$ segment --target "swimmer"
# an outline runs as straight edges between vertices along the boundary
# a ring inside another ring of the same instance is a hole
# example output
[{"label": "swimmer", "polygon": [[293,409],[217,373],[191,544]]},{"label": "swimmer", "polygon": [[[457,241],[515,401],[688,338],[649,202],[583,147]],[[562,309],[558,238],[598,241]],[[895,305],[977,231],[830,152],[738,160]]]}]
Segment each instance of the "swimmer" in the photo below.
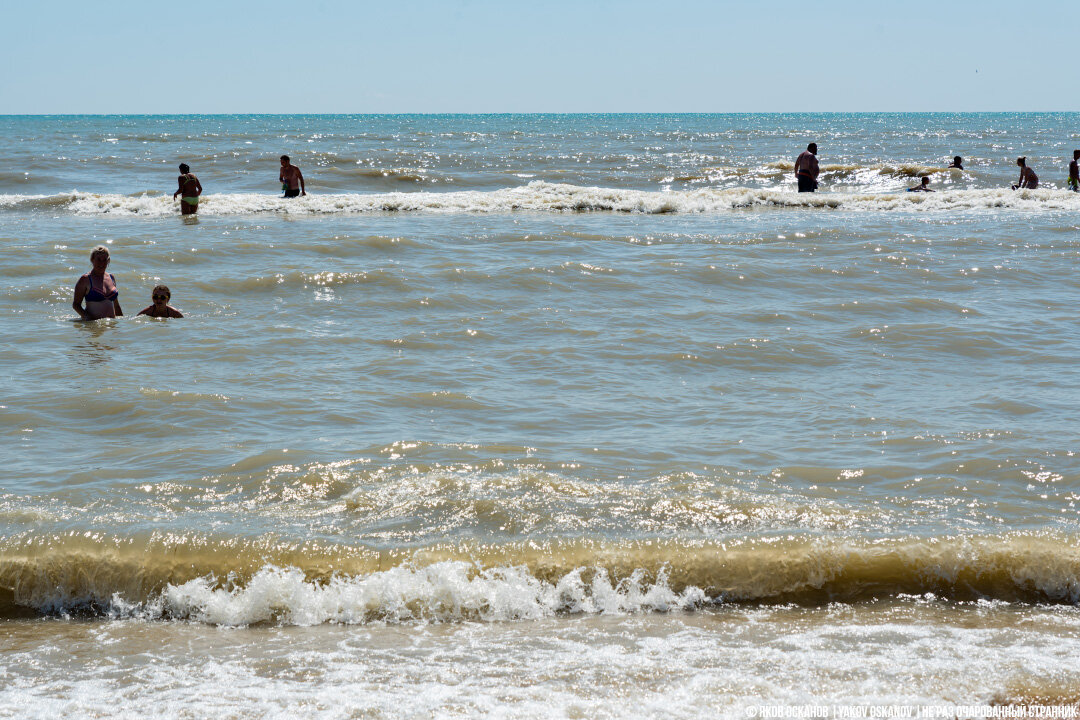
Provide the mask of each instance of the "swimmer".
[{"label": "swimmer", "polygon": [[819,165],[816,157],[817,149],[816,143],[809,143],[806,150],[800,154],[795,162],[794,171],[798,184],[798,192],[814,192],[818,186],[817,180],[819,173]]},{"label": "swimmer", "polygon": [[184,318],[182,313],[168,304],[171,298],[171,292],[167,286],[163,285],[158,285],[153,288],[152,293],[152,304],[138,313],[138,315],[145,315],[156,318]]},{"label": "swimmer", "polygon": [[946,169],[956,169],[963,170],[962,161],[962,156],[954,156],[952,163]]},{"label": "swimmer", "polygon": [[110,253],[106,246],[99,245],[92,249],[90,257],[93,269],[78,280],[74,290],[73,308],[83,320],[93,320],[118,317],[124,315],[118,300],[118,292],[114,275],[105,272],[111,260]]},{"label": "swimmer", "polygon": [[921,181],[921,185],[907,189],[907,192],[935,192],[929,186],[929,180],[930,180],[928,176],[924,176]]},{"label": "swimmer", "polygon": [[1077,166],[1080,161],[1080,150],[1073,150],[1073,160],[1069,164],[1069,172],[1068,181],[1069,189],[1075,192],[1080,192],[1080,167]]},{"label": "swimmer", "polygon": [[1026,165],[1026,157],[1019,157],[1015,163],[1021,168],[1021,172],[1018,184],[1012,186],[1012,190],[1021,189],[1037,189],[1039,180],[1037,176],[1033,170]]},{"label": "swimmer", "polygon": [[306,196],[303,176],[299,168],[291,164],[290,158],[286,155],[280,156],[281,168],[278,181],[282,182],[283,197],[287,198],[291,198],[303,195]]},{"label": "swimmer", "polygon": [[183,215],[196,214],[198,210],[198,206],[203,189],[197,177],[191,173],[188,164],[180,163],[179,168],[181,174],[178,178],[178,190],[173,194],[174,200],[177,195],[181,195],[181,210]]}]

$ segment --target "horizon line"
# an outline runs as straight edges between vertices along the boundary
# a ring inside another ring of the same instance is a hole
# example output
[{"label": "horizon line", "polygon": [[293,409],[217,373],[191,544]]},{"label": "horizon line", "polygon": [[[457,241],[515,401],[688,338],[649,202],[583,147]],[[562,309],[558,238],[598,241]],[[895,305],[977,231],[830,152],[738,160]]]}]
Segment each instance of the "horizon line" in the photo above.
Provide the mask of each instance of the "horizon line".
[{"label": "horizon line", "polygon": [[106,117],[129,116],[158,117],[221,117],[225,116],[280,117],[310,116],[315,117],[344,116],[421,116],[440,117],[463,116],[542,116],[551,115],[574,116],[651,116],[799,115],[952,115],[1009,114],[1027,115],[1056,114],[1080,114],[1080,110],[839,110],[835,111],[494,111],[460,112],[421,111],[417,112],[235,112],[58,112],[0,113],[2,118],[23,117]]}]

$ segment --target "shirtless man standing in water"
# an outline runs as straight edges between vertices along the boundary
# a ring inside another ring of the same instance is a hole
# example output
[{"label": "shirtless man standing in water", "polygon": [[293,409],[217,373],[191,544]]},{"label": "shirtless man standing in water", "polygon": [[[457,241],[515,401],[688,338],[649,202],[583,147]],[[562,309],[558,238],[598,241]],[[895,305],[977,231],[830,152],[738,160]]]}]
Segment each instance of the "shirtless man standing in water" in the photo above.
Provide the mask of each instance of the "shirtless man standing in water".
[{"label": "shirtless man standing in water", "polygon": [[183,215],[197,213],[201,194],[203,189],[197,177],[191,173],[188,164],[180,163],[179,168],[181,174],[178,178],[178,189],[174,194],[174,200],[177,195],[181,195],[181,210]]},{"label": "shirtless man standing in water", "polygon": [[1069,165],[1069,174],[1068,181],[1069,189],[1075,192],[1080,192],[1080,163],[1080,150],[1073,150],[1073,158]]},{"label": "shirtless man standing in water", "polygon": [[304,179],[299,168],[291,164],[290,158],[286,155],[280,156],[281,170],[279,176],[279,181],[283,183],[284,197],[289,198],[300,196],[306,196],[306,191],[304,185]]},{"label": "shirtless man standing in water", "polygon": [[795,163],[794,170],[798,184],[798,192],[813,192],[818,188],[817,178],[819,174],[819,165],[816,156],[817,148],[816,143],[810,143],[805,151],[799,155]]}]

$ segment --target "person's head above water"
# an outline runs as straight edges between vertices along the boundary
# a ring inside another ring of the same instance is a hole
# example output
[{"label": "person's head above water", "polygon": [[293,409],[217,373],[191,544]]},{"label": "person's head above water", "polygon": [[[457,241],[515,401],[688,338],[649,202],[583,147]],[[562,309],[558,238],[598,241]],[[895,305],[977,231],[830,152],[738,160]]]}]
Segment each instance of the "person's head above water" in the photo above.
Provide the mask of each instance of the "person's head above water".
[{"label": "person's head above water", "polygon": [[1080,159],[1080,149],[1073,151],[1073,159],[1076,160]]},{"label": "person's head above water", "polygon": [[1016,163],[1018,166],[1023,167],[1026,165],[1026,156],[1022,156],[1017,158]]},{"label": "person's head above water", "polygon": [[291,162],[290,157],[287,155],[281,155],[280,158],[281,164],[284,166],[289,165]]},{"label": "person's head above water", "polygon": [[816,143],[808,143],[807,150],[810,152],[816,155],[818,149]]},{"label": "person's head above water", "polygon": [[921,180],[921,183],[923,187],[925,187],[929,184],[930,180],[929,176],[923,176]]},{"label": "person's head above water", "polygon": [[954,164],[958,166],[962,164],[962,157],[960,156],[955,156],[953,159]]},{"label": "person's head above water", "polygon": [[186,163],[182,163],[179,165],[179,169],[182,174],[186,174],[190,172],[190,168]]},{"label": "person's head above water", "polygon": [[152,300],[155,305],[161,304],[162,305],[167,304],[171,298],[171,291],[166,285],[156,285],[152,291]]},{"label": "person's head above water", "polygon": [[109,264],[111,257],[109,249],[103,245],[98,245],[91,250],[90,257],[91,263],[97,268],[100,263],[102,269]]}]

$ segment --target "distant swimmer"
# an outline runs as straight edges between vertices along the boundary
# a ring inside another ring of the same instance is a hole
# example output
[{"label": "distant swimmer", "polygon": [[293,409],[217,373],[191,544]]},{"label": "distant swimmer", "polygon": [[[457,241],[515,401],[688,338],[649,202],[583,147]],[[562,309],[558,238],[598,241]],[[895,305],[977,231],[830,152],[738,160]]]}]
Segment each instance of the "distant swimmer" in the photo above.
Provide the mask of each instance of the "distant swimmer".
[{"label": "distant swimmer", "polygon": [[83,320],[93,320],[123,316],[118,299],[118,292],[114,275],[105,272],[111,260],[110,251],[105,246],[99,245],[92,249],[90,257],[93,269],[78,280],[74,290],[73,308]]},{"label": "distant swimmer", "polygon": [[921,181],[921,185],[907,189],[907,192],[935,192],[929,186],[929,182],[930,180],[928,176],[924,176]]},{"label": "distant swimmer", "polygon": [[1080,167],[1078,167],[1078,162],[1080,162],[1080,150],[1073,150],[1073,158],[1069,165],[1069,174],[1068,181],[1069,189],[1075,192],[1080,192]]},{"label": "distant swimmer", "polygon": [[291,198],[299,196],[306,196],[303,176],[299,168],[291,164],[290,158],[286,155],[280,156],[281,168],[279,176],[279,181],[283,184],[282,188],[284,192],[283,197],[287,198]]},{"label": "distant swimmer", "polygon": [[145,315],[156,318],[184,318],[183,314],[178,310],[168,304],[171,298],[171,291],[166,285],[158,285],[153,288],[152,293],[152,304],[138,313],[138,315]]},{"label": "distant swimmer", "polygon": [[181,195],[181,210],[183,215],[196,214],[198,210],[198,206],[203,189],[197,177],[191,173],[188,164],[180,163],[179,168],[181,174],[178,178],[178,189],[173,196]]},{"label": "distant swimmer", "polygon": [[1020,189],[1037,189],[1039,180],[1037,176],[1033,170],[1026,165],[1026,157],[1018,157],[1016,163],[1021,169],[1019,184],[1011,186],[1013,190]]},{"label": "distant swimmer", "polygon": [[817,149],[816,143],[810,143],[805,151],[800,154],[795,163],[794,171],[798,184],[798,192],[814,192],[818,186],[817,180],[819,173],[819,165],[816,157]]},{"label": "distant swimmer", "polygon": [[954,169],[963,170],[962,161],[962,156],[955,156],[953,159],[952,164],[947,167],[947,169]]}]

